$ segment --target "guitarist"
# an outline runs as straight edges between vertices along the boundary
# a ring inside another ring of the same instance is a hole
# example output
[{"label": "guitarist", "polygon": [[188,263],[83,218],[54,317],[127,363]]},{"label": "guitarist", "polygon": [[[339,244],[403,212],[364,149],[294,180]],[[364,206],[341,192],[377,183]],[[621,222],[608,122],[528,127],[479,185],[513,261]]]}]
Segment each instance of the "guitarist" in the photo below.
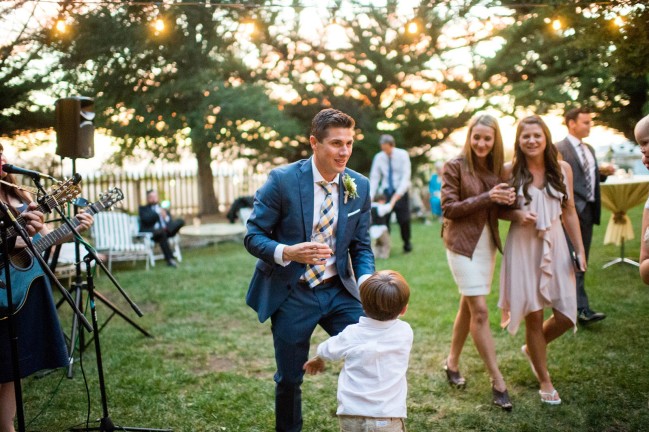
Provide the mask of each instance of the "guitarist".
[{"label": "guitarist", "polygon": [[[64,367],[68,365],[69,359],[64,337],[59,322],[49,282],[45,277],[39,277],[33,283],[23,307],[16,313],[14,322],[17,334],[21,379],[40,370]],[[7,163],[2,153],[3,148],[0,144],[0,177],[3,181],[0,185],[0,198],[16,215],[21,214],[26,222],[25,228],[30,236],[40,233],[45,236],[49,231],[44,222],[44,214],[36,209],[37,205],[26,191],[10,186],[16,183],[14,176],[2,171],[1,165]],[[16,411],[16,404],[14,391],[8,323],[7,317],[0,312],[0,431],[14,432],[14,419]],[[76,216],[80,222],[77,231],[86,231],[93,222],[93,217],[85,212]],[[25,247],[24,241],[18,236],[12,250],[16,252]],[[0,295],[6,296],[6,289],[0,289]]]}]

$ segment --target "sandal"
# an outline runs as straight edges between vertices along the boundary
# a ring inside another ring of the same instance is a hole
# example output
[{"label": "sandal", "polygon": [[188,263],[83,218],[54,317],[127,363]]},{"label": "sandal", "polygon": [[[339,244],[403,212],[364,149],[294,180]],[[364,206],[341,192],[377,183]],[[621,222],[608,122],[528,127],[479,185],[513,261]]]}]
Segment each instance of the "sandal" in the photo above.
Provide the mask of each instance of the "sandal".
[{"label": "sandal", "polygon": [[446,358],[443,368],[446,373],[447,380],[450,385],[458,389],[464,389],[466,385],[466,381],[464,377],[463,378],[458,370],[454,371],[449,368],[447,362]]},{"label": "sandal", "polygon": [[[550,405],[557,405],[561,404],[561,400],[558,396],[556,389],[553,389],[552,392],[546,392],[539,390],[539,393],[541,398],[541,402]],[[554,398],[559,398],[557,399]]]},{"label": "sandal", "polygon": [[501,408],[506,411],[511,411],[513,407],[509,397],[508,392],[506,389],[502,392],[497,390],[492,385],[493,404]]}]

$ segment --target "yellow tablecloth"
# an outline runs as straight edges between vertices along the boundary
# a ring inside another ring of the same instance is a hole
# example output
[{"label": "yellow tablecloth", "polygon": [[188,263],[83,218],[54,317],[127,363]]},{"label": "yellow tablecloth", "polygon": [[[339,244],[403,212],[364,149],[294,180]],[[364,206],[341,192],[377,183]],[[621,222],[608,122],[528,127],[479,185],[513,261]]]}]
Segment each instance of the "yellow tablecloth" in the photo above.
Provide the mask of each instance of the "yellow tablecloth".
[{"label": "yellow tablecloth", "polygon": [[603,206],[610,210],[612,214],[607,227],[604,239],[604,244],[612,244],[621,245],[622,241],[634,239],[634,234],[631,221],[626,214],[628,210],[640,204],[645,203],[649,194],[649,175],[638,175],[630,177],[626,177],[610,176],[606,182],[600,184],[602,202]]}]

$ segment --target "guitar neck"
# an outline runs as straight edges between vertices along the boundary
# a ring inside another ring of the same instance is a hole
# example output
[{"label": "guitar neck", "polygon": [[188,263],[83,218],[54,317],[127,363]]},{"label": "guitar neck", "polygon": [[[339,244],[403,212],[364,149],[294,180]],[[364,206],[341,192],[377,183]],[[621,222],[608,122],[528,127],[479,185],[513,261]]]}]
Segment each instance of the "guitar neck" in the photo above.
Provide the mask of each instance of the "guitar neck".
[{"label": "guitar neck", "polygon": [[[33,242],[34,249],[39,254],[43,252],[48,248],[71,234],[73,228],[77,228],[81,223],[77,217],[70,220],[70,226],[66,223],[55,230]],[[118,188],[113,188],[107,193],[102,195],[102,199],[88,206],[85,212],[93,216],[99,212],[103,211],[109,208],[114,204],[124,198],[123,192]],[[29,248],[25,248],[13,256],[11,260],[14,266],[22,268],[26,268],[32,260],[31,252]],[[0,269],[4,269],[4,263],[0,259]]]},{"label": "guitar neck", "polygon": [[[48,248],[63,239],[73,231],[65,222],[62,226],[42,237],[33,244],[38,253],[42,253]],[[94,216],[97,213],[106,209],[106,206],[99,202],[92,205],[84,212]],[[76,218],[70,218],[70,223],[75,229],[82,223]]]},{"label": "guitar neck", "polygon": [[[35,210],[45,213],[50,213],[52,208],[59,204],[56,196],[49,196],[45,203],[39,204]],[[10,238],[15,237],[17,234],[15,227],[12,226],[7,229],[7,237]],[[20,215],[15,218],[17,222],[20,226],[25,227],[27,223],[24,216]]]}]

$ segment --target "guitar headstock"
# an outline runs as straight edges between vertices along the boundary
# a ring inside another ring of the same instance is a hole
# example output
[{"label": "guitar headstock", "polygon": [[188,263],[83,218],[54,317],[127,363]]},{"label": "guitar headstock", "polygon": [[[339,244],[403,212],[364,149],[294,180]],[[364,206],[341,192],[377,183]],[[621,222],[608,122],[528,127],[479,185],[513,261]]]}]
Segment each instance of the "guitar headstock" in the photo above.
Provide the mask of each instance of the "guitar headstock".
[{"label": "guitar headstock", "polygon": [[78,174],[74,174],[73,177],[63,182],[60,182],[57,186],[51,193],[51,195],[55,201],[61,203],[65,203],[71,201],[81,193],[81,187],[78,185],[81,181],[81,176]]},{"label": "guitar headstock", "polygon": [[100,195],[100,200],[95,204],[100,204],[103,208],[107,209],[116,203],[124,199],[124,195],[121,189],[115,187]]}]

